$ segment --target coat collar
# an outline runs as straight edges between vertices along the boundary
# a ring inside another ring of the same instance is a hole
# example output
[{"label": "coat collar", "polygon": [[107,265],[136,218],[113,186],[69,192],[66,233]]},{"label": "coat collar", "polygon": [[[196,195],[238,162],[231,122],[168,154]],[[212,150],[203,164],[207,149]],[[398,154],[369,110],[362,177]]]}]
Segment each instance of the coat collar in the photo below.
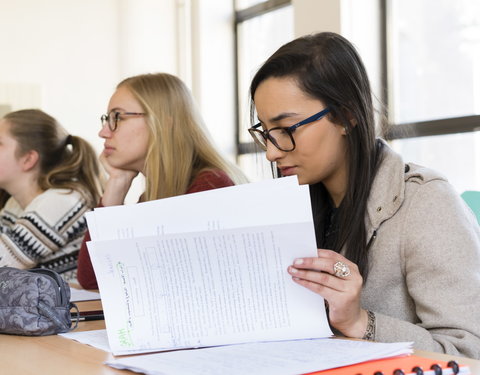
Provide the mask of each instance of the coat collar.
[{"label": "coat collar", "polygon": [[396,213],[404,201],[405,185],[405,165],[400,155],[396,154],[388,145],[385,141],[381,140],[383,147],[382,158],[372,185],[369,197],[367,203],[366,228],[368,238],[379,227],[381,223],[390,218]]}]

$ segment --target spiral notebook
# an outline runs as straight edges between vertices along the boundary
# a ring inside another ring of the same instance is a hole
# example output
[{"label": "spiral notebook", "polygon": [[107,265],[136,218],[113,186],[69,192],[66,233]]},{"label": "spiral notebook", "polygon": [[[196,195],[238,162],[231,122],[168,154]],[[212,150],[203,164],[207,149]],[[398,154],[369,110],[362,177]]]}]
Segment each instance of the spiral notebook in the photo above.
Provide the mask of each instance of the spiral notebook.
[{"label": "spiral notebook", "polygon": [[[376,360],[338,368],[306,374],[307,375],[397,375],[432,375],[441,374],[443,375],[458,374],[466,375],[471,374],[469,367],[461,364],[427,358],[414,355],[410,355],[405,357],[399,357]],[[438,366],[435,373],[435,365]],[[438,368],[440,366],[441,372]]]}]

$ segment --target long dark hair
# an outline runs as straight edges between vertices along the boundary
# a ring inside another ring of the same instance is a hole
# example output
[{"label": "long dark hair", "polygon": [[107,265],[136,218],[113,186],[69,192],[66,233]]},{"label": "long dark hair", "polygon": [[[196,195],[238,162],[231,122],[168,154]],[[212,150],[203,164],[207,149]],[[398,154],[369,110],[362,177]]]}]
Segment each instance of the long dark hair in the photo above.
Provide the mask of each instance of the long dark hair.
[{"label": "long dark hair", "polygon": [[[18,143],[17,156],[21,156],[32,149],[39,153],[39,168],[38,185],[43,190],[54,188],[75,190],[82,194],[90,207],[94,207],[100,199],[101,189],[100,171],[96,154],[91,145],[81,137],[69,135],[63,127],[53,117],[38,109],[26,109],[9,113],[2,118],[10,124],[9,131]],[[0,208],[4,206],[10,195],[4,190],[0,189]]]},{"label": "long dark hair", "polygon": [[[254,77],[250,86],[252,123],[254,114],[254,95],[260,83],[271,77],[291,77],[295,79],[299,87],[308,95],[323,102],[330,110],[329,118],[333,122],[346,128],[348,179],[346,192],[335,219],[338,230],[332,250],[340,251],[345,245],[345,256],[357,264],[365,280],[368,273],[368,260],[365,221],[366,206],[370,190],[381,155],[381,144],[375,139],[375,124],[371,90],[366,70],[358,54],[352,44],[340,35],[328,32],[324,32],[299,38],[282,46],[263,64]],[[322,182],[310,186],[313,213],[318,248],[324,244],[324,227],[329,215],[329,196]]]}]

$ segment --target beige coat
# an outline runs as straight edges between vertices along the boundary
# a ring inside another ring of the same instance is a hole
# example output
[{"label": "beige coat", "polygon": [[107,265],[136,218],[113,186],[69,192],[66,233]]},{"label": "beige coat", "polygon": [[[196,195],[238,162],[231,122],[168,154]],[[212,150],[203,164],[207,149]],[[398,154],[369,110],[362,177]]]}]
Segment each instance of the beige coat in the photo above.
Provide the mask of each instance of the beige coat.
[{"label": "beige coat", "polygon": [[376,342],[414,341],[414,348],[480,359],[480,234],[479,227],[473,214],[445,178],[434,171],[409,163],[409,171],[405,173],[405,166],[400,156],[385,145],[385,156],[373,184],[367,207],[366,227],[368,239],[376,231],[377,236],[370,250],[370,272],[362,293],[362,307],[376,313]]}]

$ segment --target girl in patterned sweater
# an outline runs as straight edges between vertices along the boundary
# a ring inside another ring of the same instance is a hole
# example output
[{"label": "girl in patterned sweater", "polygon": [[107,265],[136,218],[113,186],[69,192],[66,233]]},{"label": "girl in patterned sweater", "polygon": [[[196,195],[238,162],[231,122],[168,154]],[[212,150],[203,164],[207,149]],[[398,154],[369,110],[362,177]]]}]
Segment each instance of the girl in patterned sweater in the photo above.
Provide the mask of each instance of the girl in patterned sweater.
[{"label": "girl in patterned sweater", "polygon": [[0,266],[9,266],[23,269],[37,267],[49,268],[61,273],[67,280],[74,278],[78,253],[86,227],[84,213],[98,201],[100,194],[99,171],[97,159],[93,148],[82,138],[70,135],[64,129],[54,118],[39,110],[29,109],[9,113],[0,120]]}]

